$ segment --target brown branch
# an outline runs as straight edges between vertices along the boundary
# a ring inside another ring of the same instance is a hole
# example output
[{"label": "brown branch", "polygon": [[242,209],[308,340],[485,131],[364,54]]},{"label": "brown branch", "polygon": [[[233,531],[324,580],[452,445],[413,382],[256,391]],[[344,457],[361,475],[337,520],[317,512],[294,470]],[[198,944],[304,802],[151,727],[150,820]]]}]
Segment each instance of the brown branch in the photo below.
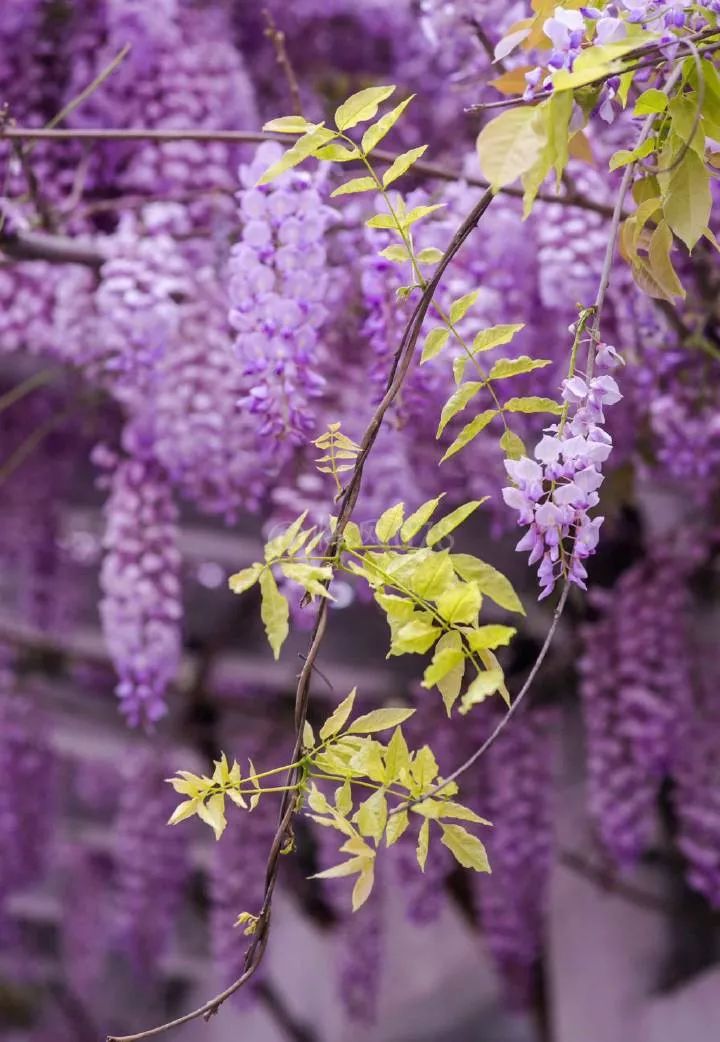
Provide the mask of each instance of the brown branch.
[{"label": "brown branch", "polygon": [[[340,500],[337,523],[327,552],[328,559],[335,559],[340,551],[344,532],[353,512],[360,490],[365,463],[374,445],[386,414],[399,393],[412,360],[424,320],[438,286],[447,268],[492,202],[493,194],[487,190],[458,229],[426,287],[407,324],[395,354],[383,398],[377,407],[363,436],[352,477]],[[216,1014],[221,1005],[251,978],[261,963],[269,937],[271,908],[279,871],[281,854],[288,844],[292,820],[297,810],[297,795],[298,769],[293,769],[288,774],[281,804],[278,824],[268,857],[263,902],[258,918],[255,934],[246,954],[243,973],[232,985],[197,1009],[175,1020],[136,1034],[122,1037],[108,1036],[107,1042],[137,1042],[201,1018],[207,1019]],[[291,762],[296,763],[302,756],[304,726],[307,716],[312,675],[327,625],[328,603],[324,597],[319,608],[309,647],[298,681],[295,702],[295,724],[296,736]]]},{"label": "brown branch", "polygon": [[[199,142],[256,143],[272,140],[287,144],[287,137],[260,131],[142,128],[79,128],[75,129],[55,128],[0,127],[0,141],[3,137],[10,140],[93,141],[140,141],[169,142],[190,140]],[[487,189],[490,183],[481,178],[469,177],[458,171],[430,161],[418,160],[413,167],[413,171],[446,181],[465,181],[469,186]],[[578,194],[559,195],[550,191],[539,191],[537,198],[541,201],[560,206],[574,206],[611,217],[613,208]],[[394,153],[381,149],[375,149],[372,156],[383,164],[391,165],[397,157]],[[507,186],[499,190],[501,194],[516,198],[523,198],[523,189]]]},{"label": "brown branch", "polygon": [[622,880],[604,867],[597,865],[577,852],[570,850],[560,852],[559,859],[561,864],[594,883],[599,889],[616,894],[638,906],[667,915],[672,914],[668,904],[662,898]]},{"label": "brown branch", "polygon": [[68,263],[84,265],[98,270],[107,258],[96,246],[77,241],[73,238],[33,231],[18,231],[8,234],[0,234],[0,252],[16,260],[41,260],[53,263]]},{"label": "brown branch", "polygon": [[265,33],[273,45],[277,63],[281,69],[288,85],[293,107],[293,114],[303,116],[300,88],[299,83],[287,51],[284,32],[278,28],[272,14],[268,8],[264,8],[263,13],[267,26]]}]

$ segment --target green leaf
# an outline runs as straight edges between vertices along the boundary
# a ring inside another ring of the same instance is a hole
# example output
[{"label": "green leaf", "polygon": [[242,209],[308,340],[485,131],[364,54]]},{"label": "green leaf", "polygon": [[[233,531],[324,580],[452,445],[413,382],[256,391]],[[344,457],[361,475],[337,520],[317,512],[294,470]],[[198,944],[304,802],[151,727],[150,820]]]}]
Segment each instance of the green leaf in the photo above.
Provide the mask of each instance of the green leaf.
[{"label": "green leaf", "polygon": [[480,291],[473,291],[456,300],[451,304],[450,311],[450,322],[454,325],[462,319],[473,305],[477,299]]},{"label": "green leaf", "polygon": [[453,456],[473,440],[498,414],[497,409],[489,409],[479,414],[463,428],[452,444],[441,459],[441,463]]},{"label": "green leaf", "polygon": [[444,634],[442,638],[438,641],[432,661],[425,671],[422,686],[427,689],[437,686],[441,693],[448,715],[460,693],[465,665],[465,659],[460,634],[455,632]]},{"label": "green leaf", "polygon": [[482,331],[477,334],[473,340],[472,349],[472,355],[492,349],[510,342],[518,332],[525,328],[525,323],[515,324],[498,325]]},{"label": "green leaf", "polygon": [[531,105],[508,109],[481,130],[477,140],[477,149],[482,173],[495,190],[510,184],[531,168],[538,158],[544,145],[544,139],[536,130],[536,113]]},{"label": "green leaf", "polygon": [[518,631],[515,628],[499,624],[490,624],[472,630],[465,634],[467,641],[474,652],[486,649],[494,649],[501,646],[507,646]]},{"label": "green leaf", "polygon": [[441,842],[448,848],[460,865],[481,872],[490,873],[491,871],[485,848],[481,841],[459,825],[447,824],[441,824],[442,833]]},{"label": "green leaf", "polygon": [[433,358],[443,349],[447,342],[450,335],[450,331],[442,327],[437,327],[431,331],[425,339],[421,356],[421,364]]},{"label": "green leaf", "polygon": [[434,552],[427,549],[417,551],[417,560],[409,573],[404,574],[403,581],[409,592],[424,600],[433,599],[439,595],[443,589],[453,582],[454,572],[449,555],[447,551]]},{"label": "green leaf", "polygon": [[644,116],[650,114],[664,112],[668,104],[668,96],[662,91],[654,88],[650,88],[642,93],[638,98],[635,106],[633,115],[636,117]]},{"label": "green leaf", "polygon": [[709,181],[710,175],[702,159],[692,150],[688,150],[679,164],[670,174],[667,189],[663,193],[663,212],[671,229],[691,251],[703,233],[709,222],[712,205]]},{"label": "green leaf", "polygon": [[335,113],[335,123],[339,131],[345,131],[357,125],[357,124],[374,118],[381,103],[389,98],[397,88],[393,85],[369,87],[354,94],[338,107]]},{"label": "green leaf", "polygon": [[429,520],[437,508],[445,493],[422,504],[415,512],[410,515],[401,527],[401,538],[404,543],[409,542],[422,528]]},{"label": "green leaf", "polygon": [[327,144],[337,136],[321,124],[305,134],[289,149],[283,155],[277,162],[273,164],[265,171],[257,182],[258,186],[269,183],[286,171],[298,165],[315,152],[319,148]]},{"label": "green leaf", "polygon": [[439,801],[439,818],[448,818],[467,821],[488,826],[492,824],[489,820],[482,817],[477,814],[469,808],[450,800]]},{"label": "green leaf", "polygon": [[393,109],[384,115],[374,124],[366,130],[363,136],[361,144],[362,149],[367,156],[373,150],[392,128],[403,113],[405,109],[416,95],[412,94],[401,102]]},{"label": "green leaf", "polygon": [[621,149],[614,153],[609,162],[609,170],[613,171],[631,163],[635,162],[648,156],[655,151],[656,142],[654,138],[649,138],[635,149],[631,150]]},{"label": "green leaf", "polygon": [[331,194],[331,197],[360,193],[372,190],[377,190],[377,185],[373,178],[368,176],[354,178],[335,189]]},{"label": "green leaf", "polygon": [[423,821],[419,831],[416,852],[417,861],[420,869],[424,872],[429,846],[429,822],[427,819]]},{"label": "green leaf", "polygon": [[346,734],[368,734],[393,728],[403,723],[416,711],[410,708],[382,708],[361,716],[351,723],[347,730]]},{"label": "green leaf", "polygon": [[534,396],[527,397],[515,397],[508,399],[503,406],[504,411],[520,413],[550,413],[559,416],[562,412],[562,405],[550,398]]},{"label": "green leaf", "polygon": [[489,380],[499,380],[526,373],[545,367],[551,364],[551,360],[545,359],[533,359],[528,356],[523,355],[513,359],[509,358],[498,359],[493,365],[488,377]]},{"label": "green leaf", "polygon": [[383,187],[387,188],[391,184],[405,173],[424,154],[427,149],[427,144],[404,152],[398,156],[391,165],[385,172],[382,179]]},{"label": "green leaf", "polygon": [[614,43],[594,46],[583,50],[574,63],[572,71],[559,70],[553,77],[554,86],[556,91],[572,90],[614,73],[620,74],[623,70],[622,57],[639,47],[643,42],[656,39],[653,33],[644,32],[634,34],[623,40]]},{"label": "green leaf", "polygon": [[387,821],[387,801],[383,790],[377,790],[367,799],[361,803],[355,817],[359,829],[362,835],[371,838],[378,844],[383,835]]},{"label": "green leaf", "polygon": [[457,508],[434,525],[426,535],[426,545],[432,547],[443,539],[461,524],[485,502],[488,497],[483,497],[483,499],[469,502]]},{"label": "green leaf", "polygon": [[398,841],[407,829],[409,824],[409,817],[407,811],[396,811],[389,816],[386,831],[386,845],[389,847]]},{"label": "green leaf", "polygon": [[349,694],[336,708],[320,729],[319,736],[323,743],[340,732],[349,717],[353,707],[356,695],[356,687]]},{"label": "green leaf", "polygon": [[475,678],[462,698],[460,710],[461,714],[465,714],[471,710],[473,706],[482,702],[488,697],[498,692],[504,680],[501,668],[483,671]]},{"label": "green leaf", "polygon": [[523,441],[517,434],[506,428],[500,440],[500,446],[507,456],[511,459],[518,459],[525,455],[526,451]]},{"label": "green leaf", "polygon": [[347,547],[352,549],[361,547],[363,545],[362,536],[359,527],[355,522],[349,521],[344,528],[343,539]]},{"label": "green leaf", "polygon": [[673,246],[673,236],[669,226],[665,221],[661,221],[653,232],[651,236],[648,248],[648,263],[651,271],[664,297],[672,302],[675,297],[682,299],[686,296],[685,291],[675,271],[671,258],[671,253]]},{"label": "green leaf", "polygon": [[509,580],[499,571],[492,566],[471,555],[465,554],[452,554],[451,561],[454,569],[458,575],[466,581],[476,583],[483,594],[495,602],[498,606],[510,611],[525,615],[524,609],[518,596]]},{"label": "green leaf", "polygon": [[455,586],[445,591],[436,599],[437,609],[445,621],[451,625],[468,624],[476,623],[482,600],[480,592],[475,584],[459,583]]},{"label": "green leaf", "polygon": [[378,520],[375,526],[375,532],[378,539],[381,543],[388,543],[399,531],[403,522],[404,516],[404,503],[400,502],[395,505],[384,512]]},{"label": "green leaf", "polygon": [[467,405],[486,384],[476,381],[462,384],[458,390],[450,397],[443,407],[437,432],[435,437],[440,437],[446,426],[457,414],[465,409]]},{"label": "green leaf", "polygon": [[310,130],[314,129],[315,125],[310,123],[301,116],[295,115],[276,118],[263,124],[263,131],[268,132],[288,134],[303,134]]},{"label": "green leaf", "polygon": [[253,586],[258,579],[263,569],[263,564],[257,563],[229,577],[228,584],[231,591],[237,594],[241,594]]},{"label": "green leaf", "polygon": [[439,262],[443,257],[443,252],[435,247],[429,247],[422,250],[416,255],[416,259],[419,263],[434,264]]},{"label": "green leaf", "polygon": [[261,615],[269,642],[276,660],[279,658],[280,651],[289,631],[289,609],[287,600],[279,591],[274,577],[270,569],[266,568],[260,577],[260,587],[262,596]]}]

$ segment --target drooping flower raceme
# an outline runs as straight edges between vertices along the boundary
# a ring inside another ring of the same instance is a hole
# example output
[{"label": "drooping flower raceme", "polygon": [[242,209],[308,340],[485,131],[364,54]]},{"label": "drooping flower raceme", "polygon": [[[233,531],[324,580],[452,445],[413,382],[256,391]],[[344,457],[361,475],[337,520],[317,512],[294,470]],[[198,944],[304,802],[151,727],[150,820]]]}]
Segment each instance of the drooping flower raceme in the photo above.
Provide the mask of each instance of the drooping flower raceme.
[{"label": "drooping flower raceme", "polygon": [[282,150],[272,142],[259,147],[254,163],[239,170],[243,187],[238,194],[243,238],[233,247],[230,262],[230,322],[236,333],[235,348],[243,364],[246,381],[245,407],[258,418],[258,444],[268,456],[277,455],[278,448],[303,444],[316,427],[312,401],[323,393],[325,386],[322,344],[319,333],[328,313],[325,304],[328,282],[324,236],[332,211],[323,204],[313,176],[292,171],[267,186],[255,186],[264,169],[278,158]]},{"label": "drooping flower raceme", "polygon": [[[535,448],[533,460],[528,457],[505,461],[506,469],[514,484],[503,489],[503,497],[507,505],[518,512],[518,524],[530,526],[515,549],[530,552],[530,564],[539,563],[538,573],[541,589],[541,599],[549,595],[561,576],[584,589],[587,573],[583,561],[595,552],[603,517],[590,518],[589,511],[599,503],[598,490],[604,479],[600,469],[612,451],[612,439],[603,428],[605,407],[617,403],[622,397],[616,382],[608,372],[588,380],[576,375],[563,382],[564,413],[560,423],[550,427]],[[597,351],[596,360],[599,368],[613,368],[620,358],[611,346],[602,344]]]},{"label": "drooping flower raceme", "polygon": [[107,526],[103,541],[105,552],[100,579],[103,595],[100,605],[101,621],[111,657],[119,676],[117,692],[123,711],[131,725],[156,722],[165,712],[164,693],[179,667],[181,651],[181,620],[180,555],[177,544],[177,512],[166,475],[154,460],[128,459],[117,461],[105,458],[97,449],[93,457],[97,464],[115,466],[109,480],[110,494],[105,509]]}]

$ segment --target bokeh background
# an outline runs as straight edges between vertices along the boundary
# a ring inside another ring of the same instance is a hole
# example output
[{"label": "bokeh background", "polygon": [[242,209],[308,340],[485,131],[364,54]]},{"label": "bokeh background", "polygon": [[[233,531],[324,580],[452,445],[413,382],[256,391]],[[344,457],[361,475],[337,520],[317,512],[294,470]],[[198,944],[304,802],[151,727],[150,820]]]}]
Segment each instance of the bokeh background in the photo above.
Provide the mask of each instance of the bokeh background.
[{"label": "bokeh background", "polygon": [[[292,747],[292,702],[314,609],[293,604],[294,633],[276,664],[266,646],[256,596],[233,597],[226,576],[258,559],[266,534],[304,510],[324,524],[335,490],[314,468],[312,439],[337,419],[357,438],[381,390],[405,315],[396,268],[377,257],[384,234],[365,229],[366,203],[330,201],[337,175],[309,168],[262,192],[252,187],[277,145],[181,140],[0,141],[0,1034],[10,1042],[82,1042],[141,1029],[202,1002],[238,974],[246,941],[232,923],[240,911],[258,906],[275,807],[233,817],[220,845],[197,821],[164,827],[175,799],[163,780],[179,767],[204,770],[220,750],[274,767]],[[708,243],[676,259],[689,295],[679,308],[645,297],[619,259],[602,331],[624,355],[623,398],[609,422],[616,445],[601,508],[607,517],[587,596],[573,596],[528,706],[466,782],[465,798],[497,824],[488,843],[494,875],[470,877],[435,850],[422,876],[404,843],[385,857],[372,901],[352,917],[343,883],[308,878],[335,861],[325,835],[299,821],[296,854],[284,861],[267,960],[256,981],[210,1021],[183,1028],[184,1040],[265,1042],[704,1042],[720,1036],[720,734],[717,654],[720,403],[717,256]],[[446,204],[426,225],[426,244],[441,247],[480,193],[473,141],[483,120],[466,107],[493,98],[491,46],[528,7],[505,0],[155,0],[1,0],[0,93],[3,126],[67,128],[163,128],[253,132],[300,101],[306,116],[320,119],[356,88],[389,81],[418,96],[387,147],[397,150],[427,142],[435,170],[409,182],[413,200]],[[499,197],[449,275],[444,300],[482,286],[472,323],[526,322],[516,350],[553,360],[524,385],[535,394],[554,394],[563,376],[575,307],[594,298],[616,182],[604,172],[609,155],[632,135],[632,121],[618,113],[611,123],[595,120],[577,150],[560,203],[549,189],[527,223],[513,194]],[[437,460],[460,428],[435,441],[436,418],[453,385],[444,359],[413,370],[368,472],[357,516],[367,522],[400,498],[412,506],[445,489],[451,504],[486,494],[492,498],[457,543],[509,573],[528,610],[504,663],[512,691],[521,685],[550,624],[501,499],[502,461],[490,434],[438,471]],[[385,660],[386,626],[358,585],[338,580],[310,715],[318,723],[355,684],[368,706],[407,700],[420,710],[408,729],[417,743],[429,740],[446,772],[481,741],[500,711],[492,705],[448,723],[439,701],[419,689],[419,663]]]}]

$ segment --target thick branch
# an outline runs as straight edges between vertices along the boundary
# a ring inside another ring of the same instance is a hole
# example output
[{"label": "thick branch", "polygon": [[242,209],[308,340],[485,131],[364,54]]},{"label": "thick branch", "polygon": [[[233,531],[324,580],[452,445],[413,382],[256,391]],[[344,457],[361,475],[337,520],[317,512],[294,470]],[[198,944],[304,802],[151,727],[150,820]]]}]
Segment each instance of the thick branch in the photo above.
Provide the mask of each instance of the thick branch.
[{"label": "thick branch", "polygon": [[9,234],[0,234],[0,252],[16,260],[42,260],[52,263],[67,263],[78,264],[99,269],[107,259],[94,243],[92,245],[67,237],[35,231],[19,231]]},{"label": "thick branch", "polygon": [[[11,140],[90,141],[154,141],[159,143],[180,141],[221,142],[238,144],[249,143],[261,143],[268,140],[277,140],[287,145],[287,138],[261,131],[184,129],[132,128],[46,128],[6,127],[0,129],[0,140],[5,137]],[[578,194],[567,194],[559,195],[550,191],[539,191],[537,198],[543,202],[565,206],[574,206],[611,217],[613,208]],[[483,178],[467,177],[460,172],[429,161],[419,160],[413,166],[414,171],[446,181],[464,181],[470,186],[486,189],[490,186]],[[384,164],[390,164],[396,159],[396,154],[380,149],[375,149],[372,157]],[[511,186],[500,189],[500,193],[516,198],[522,198],[524,190]]]}]

